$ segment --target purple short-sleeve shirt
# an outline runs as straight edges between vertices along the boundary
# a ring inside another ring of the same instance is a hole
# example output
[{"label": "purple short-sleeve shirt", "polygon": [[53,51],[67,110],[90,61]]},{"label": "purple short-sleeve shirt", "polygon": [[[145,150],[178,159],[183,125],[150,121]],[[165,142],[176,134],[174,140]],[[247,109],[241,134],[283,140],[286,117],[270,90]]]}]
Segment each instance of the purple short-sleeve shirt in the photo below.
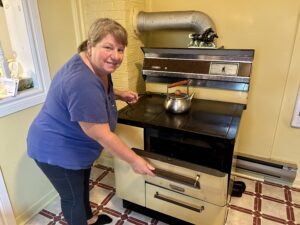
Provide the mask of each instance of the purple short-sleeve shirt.
[{"label": "purple short-sleeve shirt", "polygon": [[28,155],[37,161],[59,166],[69,169],[82,169],[89,168],[95,160],[99,157],[100,153],[103,148],[100,144],[86,135],[82,130],[78,122],[81,121],[95,123],[109,123],[111,131],[115,129],[117,121],[117,111],[111,76],[109,74],[109,94],[105,93],[103,85],[100,79],[96,76],[91,71],[82,60],[77,53],[56,73],[52,82],[45,102],[40,112],[31,125],[28,133],[27,142]]}]

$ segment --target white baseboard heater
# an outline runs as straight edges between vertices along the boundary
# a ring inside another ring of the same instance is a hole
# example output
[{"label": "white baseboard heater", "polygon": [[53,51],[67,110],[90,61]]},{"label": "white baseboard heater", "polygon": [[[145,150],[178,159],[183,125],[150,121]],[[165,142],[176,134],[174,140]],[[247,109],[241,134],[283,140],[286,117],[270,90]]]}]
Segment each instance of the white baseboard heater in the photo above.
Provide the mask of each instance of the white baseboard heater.
[{"label": "white baseboard heater", "polygon": [[281,162],[273,160],[265,159],[263,158],[250,156],[242,154],[239,153],[236,157],[236,169],[239,170],[248,172],[258,174],[264,177],[265,180],[273,180],[271,181],[278,180],[283,182],[292,183],[293,183],[296,177],[297,171],[297,165],[292,163]]}]

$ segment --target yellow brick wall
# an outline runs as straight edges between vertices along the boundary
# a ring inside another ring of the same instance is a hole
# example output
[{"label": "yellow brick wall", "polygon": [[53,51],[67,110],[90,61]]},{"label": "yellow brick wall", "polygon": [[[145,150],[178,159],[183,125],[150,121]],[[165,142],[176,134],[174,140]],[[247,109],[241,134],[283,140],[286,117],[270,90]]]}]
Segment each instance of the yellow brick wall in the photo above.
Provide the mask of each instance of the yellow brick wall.
[{"label": "yellow brick wall", "polygon": [[140,48],[144,44],[142,42],[143,38],[135,35],[133,23],[136,12],[141,10],[145,10],[146,4],[146,0],[131,0],[127,1],[123,0],[81,0],[83,19],[86,34],[91,23],[96,19],[100,17],[108,17],[114,19],[125,27],[128,33],[128,46],[125,52],[125,57],[123,63],[117,71],[113,75],[113,79],[115,87],[119,89],[125,90],[130,89],[141,93],[144,89],[144,84],[142,81],[141,72],[141,68],[143,57],[142,52]]}]

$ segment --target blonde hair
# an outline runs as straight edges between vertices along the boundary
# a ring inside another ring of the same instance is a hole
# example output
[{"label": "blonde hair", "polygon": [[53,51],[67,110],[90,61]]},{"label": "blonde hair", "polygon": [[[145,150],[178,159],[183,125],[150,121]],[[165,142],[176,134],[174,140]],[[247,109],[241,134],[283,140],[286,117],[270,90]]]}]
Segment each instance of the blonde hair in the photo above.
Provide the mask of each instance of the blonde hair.
[{"label": "blonde hair", "polygon": [[127,32],[123,26],[117,22],[109,18],[99,18],[92,24],[88,32],[88,36],[87,40],[83,41],[78,48],[78,52],[86,51],[87,49],[87,42],[89,42],[94,46],[99,42],[105,37],[110,34],[111,35],[116,39],[116,41],[125,46],[127,46],[128,42],[128,36]]}]

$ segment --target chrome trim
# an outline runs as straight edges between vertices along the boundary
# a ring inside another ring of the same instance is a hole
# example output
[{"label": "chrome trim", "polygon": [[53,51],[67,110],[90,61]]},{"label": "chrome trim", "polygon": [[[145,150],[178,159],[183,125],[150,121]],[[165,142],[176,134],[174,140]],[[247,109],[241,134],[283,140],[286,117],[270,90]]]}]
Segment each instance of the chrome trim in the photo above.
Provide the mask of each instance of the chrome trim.
[{"label": "chrome trim", "polygon": [[203,74],[187,73],[181,72],[163,71],[143,70],[143,75],[157,77],[167,77],[180,78],[199,79],[208,80],[223,81],[240,82],[244,83],[248,83],[250,82],[250,78],[249,77],[233,76],[218,75],[210,74]]},{"label": "chrome trim", "polygon": [[204,212],[205,207],[204,206],[200,206],[200,208],[196,206],[188,204],[184,202],[182,202],[164,195],[160,194],[157,191],[156,194],[155,193],[154,198],[156,198],[160,200],[180,206],[191,210],[194,211],[201,213],[203,210]]},{"label": "chrome trim", "polygon": [[246,57],[238,57],[220,56],[216,56],[198,55],[179,55],[182,57],[186,57],[184,58],[175,57],[171,55],[166,56],[168,55],[148,54],[150,55],[145,54],[145,58],[150,59],[162,59],[169,60],[188,61],[186,60],[192,61],[190,60],[197,61],[216,61],[231,62],[235,62],[235,63],[239,62],[252,64],[252,58],[250,57],[244,56]]},{"label": "chrome trim", "polygon": [[[190,187],[197,189],[201,189],[200,186],[199,177],[196,181],[192,178],[188,177],[178,174],[168,171],[162,169],[156,168],[154,172],[156,176],[160,177],[164,179],[170,180],[184,185]],[[199,176],[198,174],[197,176]]]}]

